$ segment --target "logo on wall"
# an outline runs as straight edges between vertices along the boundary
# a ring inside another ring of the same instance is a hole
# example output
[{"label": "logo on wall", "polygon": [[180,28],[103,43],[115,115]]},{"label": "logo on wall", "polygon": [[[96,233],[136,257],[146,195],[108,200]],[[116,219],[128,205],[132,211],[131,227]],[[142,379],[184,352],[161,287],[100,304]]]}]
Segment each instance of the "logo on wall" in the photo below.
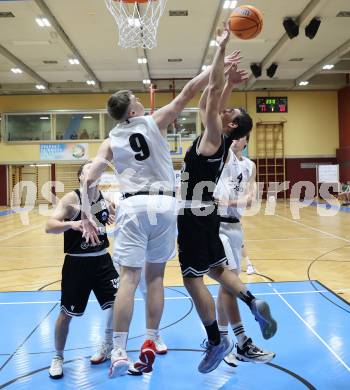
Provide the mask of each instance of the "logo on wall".
[{"label": "logo on wall", "polygon": [[40,144],[40,160],[51,161],[63,160],[67,161],[78,160],[88,160],[88,144],[81,143],[77,144],[73,144],[69,143],[70,144]]}]

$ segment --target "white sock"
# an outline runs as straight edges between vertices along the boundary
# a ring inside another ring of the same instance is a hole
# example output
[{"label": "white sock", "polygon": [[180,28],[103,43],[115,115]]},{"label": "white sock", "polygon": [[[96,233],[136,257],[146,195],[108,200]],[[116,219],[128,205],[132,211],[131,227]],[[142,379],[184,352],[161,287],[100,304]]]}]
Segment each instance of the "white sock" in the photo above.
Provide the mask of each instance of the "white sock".
[{"label": "white sock", "polygon": [[232,325],[232,328],[237,340],[239,347],[243,347],[242,346],[247,339],[248,337],[246,336],[244,328],[242,323],[240,322],[237,323]]},{"label": "white sock", "polygon": [[244,257],[243,259],[245,262],[247,266],[252,266],[252,264],[250,260],[249,256]]},{"label": "white sock", "polygon": [[114,349],[116,349],[120,348],[124,350],[126,350],[127,339],[128,337],[128,332],[113,332],[113,345]]},{"label": "white sock", "polygon": [[148,339],[153,341],[158,337],[159,333],[159,329],[146,329],[146,340],[148,340]]},{"label": "white sock", "polygon": [[106,309],[106,319],[105,338],[105,343],[108,344],[112,344],[113,342],[113,307]]},{"label": "white sock", "polygon": [[218,325],[218,326],[220,333],[221,336],[228,336],[228,326]]},{"label": "white sock", "polygon": [[112,345],[113,343],[113,329],[107,329],[106,327],[105,332],[105,343],[109,345]]},{"label": "white sock", "polygon": [[56,350],[56,355],[54,356],[58,356],[62,358],[63,360],[64,356],[64,351],[62,350]]}]

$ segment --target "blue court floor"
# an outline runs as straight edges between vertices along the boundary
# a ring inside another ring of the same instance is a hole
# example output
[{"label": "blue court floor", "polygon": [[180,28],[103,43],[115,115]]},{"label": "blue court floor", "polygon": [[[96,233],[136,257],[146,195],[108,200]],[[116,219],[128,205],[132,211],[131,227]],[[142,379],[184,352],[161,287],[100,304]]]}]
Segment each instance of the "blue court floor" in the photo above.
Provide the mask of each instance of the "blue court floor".
[{"label": "blue court floor", "polygon": [[[153,373],[137,377],[108,378],[108,362],[98,366],[91,366],[88,359],[103,335],[104,317],[92,295],[85,315],[72,321],[65,354],[64,379],[55,381],[49,378],[47,370],[53,355],[53,337],[55,320],[59,312],[59,291],[0,293],[0,389],[120,389],[124,390],[167,389],[199,389],[203,390],[222,389],[273,389],[284,390],[305,389],[350,390],[350,305],[317,281],[300,281],[302,282],[260,283],[252,284],[248,287],[256,295],[268,301],[279,326],[276,336],[268,341],[263,340],[258,326],[245,305],[240,305],[247,332],[258,345],[275,352],[278,356],[268,365],[241,363],[235,370],[223,363],[212,373],[204,375],[197,372],[197,366],[202,356],[200,345],[205,337],[205,333],[184,287],[166,288],[166,302],[162,325],[162,336],[170,349],[168,354],[157,358]],[[139,295],[136,300],[134,317],[128,347],[132,358],[137,359],[137,351],[143,340],[144,326],[144,304]],[[213,295],[217,295],[217,285],[210,287]]]}]

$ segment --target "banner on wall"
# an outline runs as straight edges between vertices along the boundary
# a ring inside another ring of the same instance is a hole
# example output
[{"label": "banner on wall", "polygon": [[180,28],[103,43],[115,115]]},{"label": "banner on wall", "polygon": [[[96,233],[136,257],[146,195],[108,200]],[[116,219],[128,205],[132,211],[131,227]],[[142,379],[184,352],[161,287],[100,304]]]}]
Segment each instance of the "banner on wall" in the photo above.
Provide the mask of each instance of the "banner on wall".
[{"label": "banner on wall", "polygon": [[80,143],[78,144],[40,144],[40,160],[48,161],[53,160],[88,160],[88,144],[84,143]]},{"label": "banner on wall", "polygon": [[339,181],[339,165],[337,164],[327,165],[319,164],[321,165],[317,165],[317,179],[318,183],[338,183]]}]

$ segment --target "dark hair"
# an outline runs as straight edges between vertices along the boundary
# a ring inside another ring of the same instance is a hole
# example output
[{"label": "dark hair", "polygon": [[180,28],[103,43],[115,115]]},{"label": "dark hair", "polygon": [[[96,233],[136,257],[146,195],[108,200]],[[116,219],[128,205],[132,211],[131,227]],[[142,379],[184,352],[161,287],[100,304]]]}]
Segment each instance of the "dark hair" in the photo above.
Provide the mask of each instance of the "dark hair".
[{"label": "dark hair", "polygon": [[82,173],[84,166],[93,162],[90,160],[88,161],[87,161],[80,165],[79,170],[78,168],[77,176],[80,183],[80,177]]},{"label": "dark hair", "polygon": [[110,97],[107,104],[107,110],[110,116],[117,121],[122,121],[126,119],[126,116],[128,108],[130,104],[130,100],[132,92],[128,90],[122,90],[117,92],[110,96]]},{"label": "dark hair", "polygon": [[252,119],[248,113],[244,109],[240,107],[239,109],[241,113],[233,119],[233,123],[237,125],[237,127],[233,129],[230,138],[232,138],[232,140],[236,140],[245,136],[249,137],[247,139],[248,142],[249,138],[250,132],[253,126],[253,122]]}]

